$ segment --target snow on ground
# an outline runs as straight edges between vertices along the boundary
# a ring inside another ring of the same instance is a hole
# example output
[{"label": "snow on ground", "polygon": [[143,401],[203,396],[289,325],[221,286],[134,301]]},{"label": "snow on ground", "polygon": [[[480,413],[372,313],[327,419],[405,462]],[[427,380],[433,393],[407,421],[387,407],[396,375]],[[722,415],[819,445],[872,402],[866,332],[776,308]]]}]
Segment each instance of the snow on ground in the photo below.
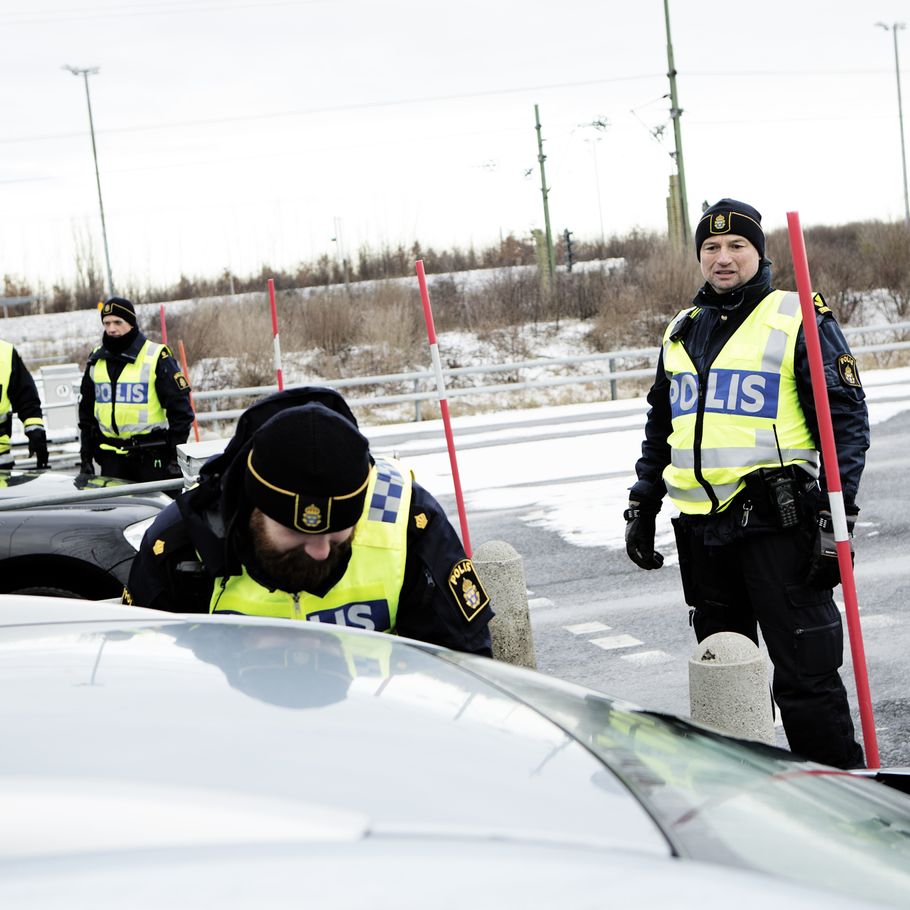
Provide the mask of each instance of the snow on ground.
[{"label": "snow on ground", "polygon": [[[459,430],[490,424],[490,415],[477,415],[453,420],[457,464],[469,525],[471,513],[501,509],[520,509],[526,523],[555,532],[575,546],[624,548],[625,523],[621,515],[628,501],[628,489],[635,482],[634,466],[640,452],[647,402],[642,398],[521,411],[507,411],[496,414],[496,439],[521,438],[524,430],[502,430],[527,420],[592,415],[612,412],[622,415],[611,420],[611,427],[623,427],[615,432],[502,444],[494,448],[472,448],[458,451]],[[910,381],[910,367],[868,372],[863,375],[872,426],[910,408],[906,390]],[[401,458],[413,469],[419,482],[436,495],[455,495],[448,453],[409,456],[407,445],[397,447]],[[668,506],[658,516],[656,549],[676,552],[669,519],[674,510]],[[385,427],[367,431],[375,447],[382,450],[382,439],[396,429]],[[444,437],[442,420],[421,423],[422,432],[431,427]],[[572,424],[575,431],[586,424]],[[470,435],[472,444],[481,437]]]},{"label": "snow on ground", "polygon": [[[603,400],[610,390],[603,383],[586,391],[595,401],[523,410],[530,400],[544,401],[546,389],[518,397],[496,393],[486,395],[489,406],[500,408],[495,418],[496,447],[467,448],[456,454],[468,514],[497,509],[519,509],[527,523],[552,530],[574,545],[623,547],[624,523],[621,516],[634,475],[634,464],[639,455],[646,405],[643,398]],[[96,343],[100,336],[100,320],[96,310],[51,315],[17,317],[3,320],[0,336],[17,345],[28,363],[28,345],[85,338]],[[910,407],[903,395],[910,379],[908,367],[863,372],[873,425]],[[590,414],[592,428],[604,413],[622,414],[612,422],[615,432],[521,441],[524,431],[514,426],[525,421]],[[524,334],[533,357],[559,358],[587,352],[582,339],[587,328],[582,322],[562,321],[558,331],[551,325]],[[396,444],[396,452],[416,473],[418,480],[437,496],[454,495],[449,454],[422,455],[408,452],[419,447]],[[440,333],[439,346],[444,361],[449,355],[460,363],[502,361],[485,340],[464,332]],[[364,420],[365,429],[377,451],[383,451],[383,439],[402,428]],[[457,446],[460,430],[491,425],[490,413],[454,418],[454,433]],[[673,540],[669,520],[672,509],[666,507],[659,516],[657,546],[667,545]],[[158,325],[158,304],[139,306],[140,325]],[[538,368],[529,378],[538,382],[567,368],[556,365]],[[420,432],[434,431],[445,438],[441,420],[421,421]],[[298,376],[286,372],[286,384],[315,381],[312,374]],[[400,406],[401,421],[408,421],[414,405]],[[166,305],[170,308],[192,305],[192,300]],[[482,438],[472,434],[472,443]]]}]

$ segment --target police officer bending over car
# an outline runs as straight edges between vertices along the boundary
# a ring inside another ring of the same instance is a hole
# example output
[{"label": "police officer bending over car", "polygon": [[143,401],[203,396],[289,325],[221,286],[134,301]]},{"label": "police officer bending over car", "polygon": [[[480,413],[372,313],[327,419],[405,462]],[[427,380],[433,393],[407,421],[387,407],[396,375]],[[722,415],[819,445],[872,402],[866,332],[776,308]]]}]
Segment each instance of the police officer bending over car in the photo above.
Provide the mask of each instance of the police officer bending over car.
[{"label": "police officer bending over car", "polygon": [[104,332],[101,343],[90,355],[82,381],[78,412],[81,437],[80,455],[82,475],[94,475],[94,462],[99,463],[101,475],[137,482],[158,480],[181,476],[176,459],[176,446],[186,441],[194,416],[189,399],[189,385],[168,347],[149,341],[138,328],[134,305],[126,298],[112,297],[105,302],[100,310]]},{"label": "police officer bending over car", "polygon": [[491,656],[490,601],[440,503],[412,479],[411,472],[393,458],[374,458],[344,398],[329,388],[288,389],[263,399],[245,412],[224,452],[204,465],[199,483],[165,509],[146,532],[131,571],[124,601],[174,612],[241,614],[318,621],[398,634],[458,650]]},{"label": "police officer bending over car", "polygon": [[38,470],[49,467],[49,459],[46,435],[39,395],[34,380],[13,345],[0,339],[0,469],[13,468],[14,461],[10,449],[13,415],[14,410],[22,423],[28,440],[29,456],[35,456]]},{"label": "police officer bending over car", "polygon": [[[705,281],[689,308],[676,315],[665,332],[649,403],[642,453],[626,516],[627,555],[643,569],[661,568],[663,557],[654,550],[655,518],[666,493],[681,514],[673,519],[685,597],[698,641],[718,631],[739,632],[757,642],[757,621],[774,666],[773,689],[791,750],[809,759],[844,768],[862,767],[864,754],[855,739],[846,693],[838,671],[843,657],[843,629],[831,589],[840,582],[824,468],[819,469],[819,434],[798,295],[773,289],[760,214],[751,205],[724,198],[706,210],[696,229],[696,252]],[[849,529],[858,515],[856,497],[869,443],[868,415],[856,364],[834,316],[819,293],[814,299]]]}]

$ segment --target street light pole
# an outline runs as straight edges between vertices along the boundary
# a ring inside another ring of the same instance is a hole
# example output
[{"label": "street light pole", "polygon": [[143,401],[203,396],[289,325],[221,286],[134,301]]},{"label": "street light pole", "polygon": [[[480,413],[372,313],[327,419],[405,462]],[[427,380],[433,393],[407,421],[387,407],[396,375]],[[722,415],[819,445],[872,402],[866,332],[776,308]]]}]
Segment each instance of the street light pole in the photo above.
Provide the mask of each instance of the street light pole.
[{"label": "street light pole", "polygon": [[99,73],[99,67],[85,68],[80,68],[68,65],[62,67],[76,76],[82,76],[84,81],[87,104],[97,189],[107,276],[107,297],[114,296],[114,289],[107,236],[98,163],[89,87],[88,76]]},{"label": "street light pole", "polygon": [[898,30],[907,28],[905,23],[899,22],[894,23],[890,26],[878,21],[877,26],[893,33],[894,52],[898,102],[900,133],[905,214],[905,222],[910,226],[910,193],[908,193],[908,182],[902,106],[901,86],[897,34]]}]

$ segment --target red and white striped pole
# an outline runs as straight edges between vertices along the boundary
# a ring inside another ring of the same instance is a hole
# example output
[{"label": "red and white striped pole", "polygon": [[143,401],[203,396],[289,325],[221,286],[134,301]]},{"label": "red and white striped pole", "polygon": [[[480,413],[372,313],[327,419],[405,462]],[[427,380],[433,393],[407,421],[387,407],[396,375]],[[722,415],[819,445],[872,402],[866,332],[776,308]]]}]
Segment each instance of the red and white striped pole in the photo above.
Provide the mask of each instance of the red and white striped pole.
[{"label": "red and white striped pole", "polygon": [[284,390],[284,384],[281,363],[281,356],[279,335],[277,313],[275,289],[274,279],[268,279],[268,283],[269,299],[272,323],[273,335],[274,359],[274,364],[277,380],[278,391]]},{"label": "red and white striped pole", "polygon": [[439,403],[443,421],[454,485],[462,536],[462,541],[466,554],[470,559],[472,552],[465,509],[457,463],[454,440],[447,400],[445,396],[445,386],[431,306],[427,286],[423,260],[417,260],[416,268],[433,366],[435,373]]},{"label": "red and white striped pole", "polygon": [[824,466],[846,614],[867,765],[871,768],[879,768],[880,762],[860,619],[843,495],[817,324],[805,244],[798,212],[787,212],[789,237],[800,301]]},{"label": "red and white striped pole", "polygon": [[[182,339],[178,339],[178,347],[181,366],[187,382],[191,387],[187,361],[184,345]],[[200,436],[198,422],[195,415],[195,407],[191,389],[189,395],[189,402],[194,414],[193,426],[195,441],[200,442]]]},{"label": "red and white striped pole", "polygon": [[159,304],[161,335],[162,344],[167,345],[167,332],[165,312],[164,304]]}]

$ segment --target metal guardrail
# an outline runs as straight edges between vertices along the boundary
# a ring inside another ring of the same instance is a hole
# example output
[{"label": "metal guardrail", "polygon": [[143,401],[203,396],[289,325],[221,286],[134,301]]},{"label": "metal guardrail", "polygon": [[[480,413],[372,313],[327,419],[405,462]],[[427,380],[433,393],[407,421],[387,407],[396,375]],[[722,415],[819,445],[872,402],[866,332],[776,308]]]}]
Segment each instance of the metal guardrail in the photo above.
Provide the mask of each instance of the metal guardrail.
[{"label": "metal guardrail", "polygon": [[[543,388],[609,382],[611,400],[617,399],[617,382],[652,378],[659,348],[655,346],[565,357],[551,357],[442,369],[443,376],[447,381],[447,397],[456,398],[487,394],[511,393]],[[420,403],[437,399],[434,371],[427,369],[386,374],[319,380],[317,384],[339,390],[372,388],[380,389],[405,383],[411,386],[411,391],[348,398],[351,407],[414,403],[414,421],[420,421]],[[238,419],[252,400],[277,391],[277,384],[214,390],[193,390],[193,397],[197,407],[197,421],[201,423]],[[547,378],[467,386],[449,386],[448,381],[474,375],[492,376],[532,369],[570,367],[583,364],[606,365],[608,369]],[[843,328],[844,334],[849,337],[886,332],[910,331],[910,321]],[[853,354],[893,352],[910,349],[910,342],[892,341],[853,346]],[[75,390],[80,386],[81,372],[75,371],[71,374],[54,373],[54,382],[71,381]],[[244,407],[219,410],[216,404],[220,399],[250,399]],[[46,409],[77,408],[74,401],[47,403]],[[636,366],[619,368],[623,361],[649,361],[647,369]],[[211,410],[199,411],[198,404],[205,401],[216,403]]]}]

